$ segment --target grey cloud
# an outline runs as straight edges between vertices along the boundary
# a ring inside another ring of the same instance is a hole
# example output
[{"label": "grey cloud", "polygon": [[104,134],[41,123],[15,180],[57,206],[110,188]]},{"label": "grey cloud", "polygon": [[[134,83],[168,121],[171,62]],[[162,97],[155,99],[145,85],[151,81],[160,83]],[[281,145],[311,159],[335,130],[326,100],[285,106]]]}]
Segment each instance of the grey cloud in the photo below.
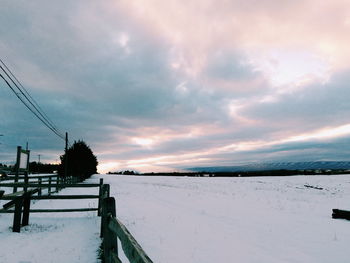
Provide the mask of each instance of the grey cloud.
[{"label": "grey cloud", "polygon": [[[349,112],[348,100],[350,93],[347,83],[349,79],[346,73],[334,76],[328,84],[311,85],[296,93],[280,96],[280,101],[273,103],[256,103],[238,111],[242,116],[257,121],[253,123],[245,123],[229,114],[227,105],[233,100],[245,102],[258,99],[273,91],[265,77],[245,62],[245,57],[233,49],[214,52],[208,58],[208,66],[197,80],[174,73],[170,66],[171,43],[152,33],[136,17],[130,17],[117,8],[112,8],[106,3],[91,1],[49,1],[3,1],[0,13],[0,50],[13,70],[47,113],[63,131],[68,131],[72,139],[83,139],[101,154],[102,159],[128,160],[166,154],[178,154],[223,146],[248,140],[271,139],[278,133],[288,131],[301,131],[328,125],[344,124]],[[36,151],[52,150],[62,154],[63,142],[57,139],[25,109],[2,82],[0,88],[0,106],[2,110],[0,132],[4,134],[0,158],[8,158],[5,152],[12,151],[16,144],[25,145],[27,140]],[[324,149],[319,155],[336,154],[337,142],[326,144],[298,144],[274,146],[263,151],[219,154],[207,156],[222,164],[242,160],[276,157],[282,152],[297,159],[297,151],[310,153],[317,149]],[[180,133],[192,126],[205,127],[209,124],[219,129],[194,138],[180,138],[165,142],[146,150],[125,140],[125,138],[143,136],[141,128],[167,129]],[[118,37],[123,33],[128,35],[127,49],[118,42]],[[186,89],[182,94],[175,88],[181,83],[185,83]],[[327,153],[326,148],[332,149]]]},{"label": "grey cloud", "polygon": [[242,112],[246,116],[263,121],[268,124],[281,127],[282,129],[301,130],[319,129],[328,126],[343,125],[348,123],[348,117],[350,110],[349,101],[350,97],[349,80],[349,72],[343,72],[334,75],[329,82],[324,84],[320,83],[316,83],[305,87],[298,91],[280,96],[278,101],[269,103],[256,103]]},{"label": "grey cloud", "polygon": [[253,70],[246,61],[243,55],[236,54],[229,50],[218,50],[211,53],[208,58],[208,66],[203,74],[207,74],[211,77],[226,80],[250,80],[259,74]]}]

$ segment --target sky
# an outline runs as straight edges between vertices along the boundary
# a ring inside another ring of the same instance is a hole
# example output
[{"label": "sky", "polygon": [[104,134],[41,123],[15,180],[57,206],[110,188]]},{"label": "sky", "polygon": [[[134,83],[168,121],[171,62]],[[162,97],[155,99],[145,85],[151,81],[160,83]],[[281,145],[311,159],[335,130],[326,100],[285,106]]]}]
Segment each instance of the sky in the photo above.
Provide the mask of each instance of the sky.
[{"label": "sky", "polygon": [[[98,159],[100,172],[116,171],[130,169],[140,171],[174,171],[189,167],[234,165],[254,162],[305,161],[349,161],[350,133],[350,6],[347,0],[285,0],[192,0],[84,1],[0,0],[0,56],[62,133],[67,131],[71,142],[82,139],[89,145]],[[57,162],[64,149],[64,141],[55,135],[28,111],[2,81],[0,85],[0,156],[0,162],[10,164],[15,162],[17,145],[25,146],[28,141],[32,160],[37,161],[40,153],[42,162]]]}]

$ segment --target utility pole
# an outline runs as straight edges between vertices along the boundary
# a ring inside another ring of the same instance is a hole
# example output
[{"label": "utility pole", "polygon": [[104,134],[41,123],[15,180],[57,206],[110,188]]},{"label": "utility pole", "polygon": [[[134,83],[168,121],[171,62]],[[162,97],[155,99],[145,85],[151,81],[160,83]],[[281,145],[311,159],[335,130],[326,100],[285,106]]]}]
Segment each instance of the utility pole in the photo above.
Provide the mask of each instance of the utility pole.
[{"label": "utility pole", "polygon": [[38,154],[38,163],[39,165],[40,161],[41,154]]}]

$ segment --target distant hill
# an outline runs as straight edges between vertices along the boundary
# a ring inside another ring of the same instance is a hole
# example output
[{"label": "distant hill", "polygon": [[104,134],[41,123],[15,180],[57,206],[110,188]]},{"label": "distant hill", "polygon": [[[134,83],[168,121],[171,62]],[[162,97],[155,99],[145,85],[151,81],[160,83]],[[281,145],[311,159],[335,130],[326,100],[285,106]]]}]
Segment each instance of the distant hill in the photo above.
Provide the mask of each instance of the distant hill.
[{"label": "distant hill", "polygon": [[234,172],[253,171],[276,170],[345,170],[350,169],[350,161],[317,161],[315,162],[286,162],[264,163],[253,163],[244,165],[236,166],[199,167],[188,168],[187,170],[198,172]]}]

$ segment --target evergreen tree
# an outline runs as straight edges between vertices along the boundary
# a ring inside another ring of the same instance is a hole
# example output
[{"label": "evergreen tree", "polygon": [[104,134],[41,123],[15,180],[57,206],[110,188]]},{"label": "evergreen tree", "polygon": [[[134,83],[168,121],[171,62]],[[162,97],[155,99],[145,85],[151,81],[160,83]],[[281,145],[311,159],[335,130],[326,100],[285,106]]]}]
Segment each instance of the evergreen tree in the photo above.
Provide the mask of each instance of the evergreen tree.
[{"label": "evergreen tree", "polygon": [[97,173],[97,168],[98,162],[96,157],[93,153],[89,146],[83,141],[79,140],[80,141],[75,141],[73,145],[69,148],[65,154],[60,157],[61,161],[59,172],[60,176],[64,176],[65,170],[65,166],[67,159],[68,155],[68,168],[67,170],[68,176],[72,176],[77,177],[82,181],[88,178],[93,174]]}]

